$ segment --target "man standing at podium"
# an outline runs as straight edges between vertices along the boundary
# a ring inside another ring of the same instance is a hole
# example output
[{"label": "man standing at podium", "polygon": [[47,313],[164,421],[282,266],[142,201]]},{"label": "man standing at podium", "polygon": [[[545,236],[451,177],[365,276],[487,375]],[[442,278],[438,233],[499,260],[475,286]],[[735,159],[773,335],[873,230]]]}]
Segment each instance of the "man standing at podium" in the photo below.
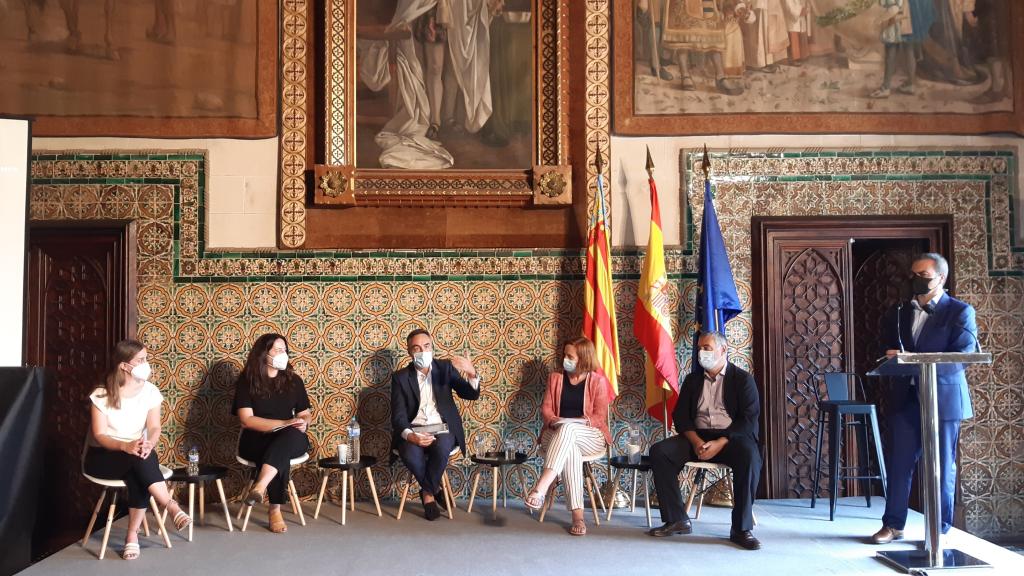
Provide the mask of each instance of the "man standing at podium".
[{"label": "man standing at podium", "polygon": [[[943,288],[948,277],[948,261],[938,253],[923,253],[912,262],[912,289],[914,296],[909,302],[901,302],[889,310],[883,324],[883,343],[888,357],[903,352],[971,352],[976,351],[977,335],[974,307],[948,295]],[[902,538],[907,516],[909,495],[914,471],[921,454],[921,426],[917,384],[917,377],[906,377],[905,384],[895,383],[890,389],[886,406],[889,434],[887,445],[887,497],[882,528],[871,537],[875,544],[885,544]],[[941,532],[946,533],[952,525],[956,475],[956,459],[961,420],[973,417],[973,412],[963,364],[939,364],[937,368],[938,440],[938,464],[940,472]]]}]

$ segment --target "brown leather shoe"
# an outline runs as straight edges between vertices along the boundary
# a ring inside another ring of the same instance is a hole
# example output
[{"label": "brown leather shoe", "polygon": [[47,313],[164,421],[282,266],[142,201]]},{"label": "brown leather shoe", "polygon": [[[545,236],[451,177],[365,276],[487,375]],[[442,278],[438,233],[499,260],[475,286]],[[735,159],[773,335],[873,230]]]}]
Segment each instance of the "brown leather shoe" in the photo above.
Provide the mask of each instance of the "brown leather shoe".
[{"label": "brown leather shoe", "polygon": [[871,539],[874,544],[887,544],[895,540],[903,540],[903,530],[900,530],[886,526],[883,526],[880,530],[873,535]]}]

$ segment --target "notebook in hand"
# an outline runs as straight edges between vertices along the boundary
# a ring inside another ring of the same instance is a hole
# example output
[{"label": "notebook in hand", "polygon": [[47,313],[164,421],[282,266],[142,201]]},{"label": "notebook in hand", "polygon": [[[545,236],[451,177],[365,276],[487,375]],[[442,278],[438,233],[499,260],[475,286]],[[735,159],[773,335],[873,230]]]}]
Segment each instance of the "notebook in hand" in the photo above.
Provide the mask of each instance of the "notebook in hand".
[{"label": "notebook in hand", "polygon": [[579,423],[586,424],[586,418],[559,418],[552,422],[552,426],[555,427],[568,423]]},{"label": "notebook in hand", "polygon": [[410,428],[414,433],[421,434],[429,434],[433,435],[449,433],[449,429],[447,424],[442,422],[443,423],[417,426],[410,426]]}]

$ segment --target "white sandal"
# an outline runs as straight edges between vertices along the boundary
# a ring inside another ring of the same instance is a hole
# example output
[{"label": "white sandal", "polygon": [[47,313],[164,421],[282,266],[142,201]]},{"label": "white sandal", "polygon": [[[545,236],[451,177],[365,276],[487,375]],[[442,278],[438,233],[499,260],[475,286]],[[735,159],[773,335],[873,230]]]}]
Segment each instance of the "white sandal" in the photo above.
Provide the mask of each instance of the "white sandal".
[{"label": "white sandal", "polygon": [[531,513],[540,509],[543,508],[545,500],[545,495],[537,491],[531,491],[524,500],[524,504]]},{"label": "white sandal", "polygon": [[123,550],[121,555],[124,560],[137,560],[141,555],[141,551],[140,546],[138,542],[133,542],[129,543],[125,543]]}]

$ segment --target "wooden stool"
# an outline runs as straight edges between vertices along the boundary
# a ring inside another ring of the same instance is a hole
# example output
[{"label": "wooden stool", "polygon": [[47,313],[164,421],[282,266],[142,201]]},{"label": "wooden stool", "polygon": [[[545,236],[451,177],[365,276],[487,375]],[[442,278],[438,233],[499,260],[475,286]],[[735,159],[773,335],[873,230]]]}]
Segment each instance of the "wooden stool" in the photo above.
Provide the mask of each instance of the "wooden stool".
[{"label": "wooden stool", "polygon": [[[293,513],[299,517],[302,526],[306,526],[306,523],[297,492],[293,480],[289,477],[288,491]],[[253,505],[244,504],[244,498],[255,483],[255,478],[250,478],[242,492],[240,499],[243,500],[243,504],[238,511],[238,516],[240,519],[244,510],[245,517],[240,531],[245,532],[247,527]],[[293,469],[309,460],[309,453],[305,453],[298,457],[291,459],[289,465]],[[245,459],[236,455],[236,460],[241,464],[254,469],[254,475],[256,472],[256,463]]]},{"label": "wooden stool", "polygon": [[[688,516],[694,499],[697,499],[697,510],[694,519],[699,519],[701,513],[704,495],[716,485],[722,482],[726,485],[729,493],[733,495],[732,469],[727,465],[718,463],[697,461],[685,463],[683,471],[685,475],[684,487],[689,486],[689,492],[685,506],[685,512]],[[756,517],[752,513],[754,526],[757,526]],[[710,484],[708,475],[712,476]]]},{"label": "wooden stool", "polygon": [[[630,512],[635,511],[638,475],[643,472],[645,500],[645,508],[648,527],[652,527],[652,522],[650,502],[650,479],[651,469],[648,456],[642,456],[639,463],[630,463],[627,456],[616,456],[609,459],[609,464],[615,471],[612,481],[613,490],[617,490],[619,477],[624,470],[632,470],[632,484],[631,489]],[[610,503],[607,508],[607,515],[606,520],[610,521],[614,507],[614,503]]]},{"label": "wooden stool", "polygon": [[[199,522],[205,526],[205,498],[204,483],[213,480],[216,485],[223,508],[228,531],[233,531],[233,526],[221,479],[227,475],[228,468],[220,466],[200,466],[198,475],[192,476],[188,475],[187,468],[176,468],[167,480],[169,484],[177,482],[187,484],[189,497],[188,504],[188,515],[193,518],[196,484],[199,488]],[[188,542],[193,541],[193,522],[188,529]],[[163,518],[166,523],[167,510],[163,510]],[[170,492],[172,499],[175,493],[172,486]]]},{"label": "wooden stool", "polygon": [[[600,487],[592,468],[592,463],[605,457],[605,452],[589,456],[583,456],[584,485],[589,495],[594,518],[596,526],[600,526],[600,520],[598,512],[598,501],[603,512],[607,509],[600,491]],[[561,482],[560,474],[551,485],[545,498],[545,501],[540,513],[539,522],[543,522],[547,511],[551,506],[556,488]]]},{"label": "wooden stool", "polygon": [[[470,460],[479,466],[470,474],[473,479],[471,494],[466,513],[471,513],[472,508],[478,488],[480,477],[485,469],[489,467],[492,474],[492,513],[497,514],[497,498],[499,479],[502,475],[501,468],[509,465],[516,466],[515,470],[520,481],[520,485],[523,490],[527,489],[525,477],[518,465],[525,463],[528,458],[527,454],[517,451],[512,458],[507,458],[504,451],[486,452],[481,456],[473,455]],[[502,479],[503,497],[503,507],[507,509],[507,487]]]},{"label": "wooden stool", "polygon": [[346,504],[351,503],[351,511],[355,511],[355,489],[354,482],[356,473],[361,469],[365,471],[378,516],[382,516],[380,505],[372,473],[371,467],[377,463],[377,458],[372,456],[361,456],[359,462],[338,463],[338,457],[320,459],[317,464],[322,470],[322,482],[313,518],[317,520],[328,482],[330,473],[334,470],[342,471],[341,492],[341,507],[342,511],[341,524],[346,525]]},{"label": "wooden stool", "polygon": [[[83,476],[91,482],[104,488],[95,506],[81,543],[82,547],[86,547],[100,510],[108,492],[113,490],[113,492],[108,510],[107,518],[98,559],[102,560],[104,558],[116,509],[118,490],[127,488],[123,480],[103,479],[88,475],[83,472]],[[166,548],[172,547],[164,522],[155,499],[151,496],[149,500],[151,510],[157,520],[158,528],[158,534],[162,535]],[[160,464],[161,474],[166,481],[172,474],[172,470]],[[149,537],[150,533],[147,520],[143,516],[143,527],[145,536]]]},{"label": "wooden stool", "polygon": [[[410,486],[414,478],[409,470],[403,466],[403,471],[399,474],[398,481],[400,484],[404,477],[405,485],[402,491],[399,508],[396,516],[396,520],[400,520],[407,500]],[[442,476],[442,487],[444,494],[448,518],[453,520],[453,510],[455,507],[455,500],[453,491],[451,487],[446,468]],[[459,453],[459,447],[455,446],[449,454],[449,460]],[[397,450],[393,450],[393,455],[398,456]]]}]

